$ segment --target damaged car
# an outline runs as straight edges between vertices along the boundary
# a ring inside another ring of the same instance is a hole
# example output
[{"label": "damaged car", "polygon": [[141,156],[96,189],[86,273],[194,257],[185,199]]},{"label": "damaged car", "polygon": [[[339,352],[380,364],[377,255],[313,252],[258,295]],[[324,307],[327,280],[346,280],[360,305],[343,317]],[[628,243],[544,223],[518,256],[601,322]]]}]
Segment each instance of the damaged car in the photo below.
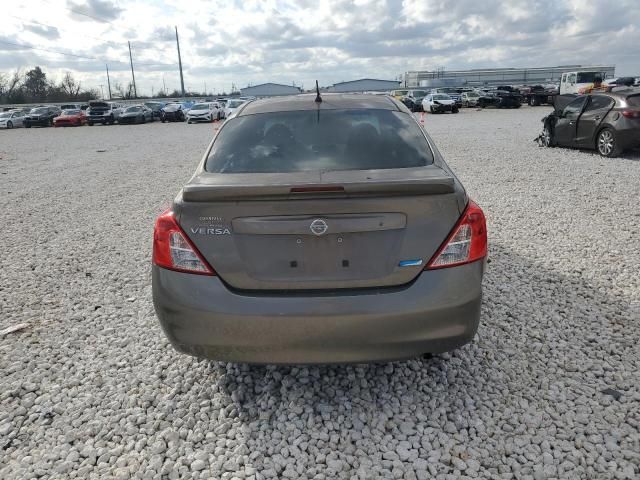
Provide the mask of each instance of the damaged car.
[{"label": "damaged car", "polygon": [[446,94],[440,93],[433,93],[426,96],[422,101],[423,111],[428,111],[431,113],[446,113],[444,112],[458,113],[459,109],[458,106],[453,98]]},{"label": "damaged car", "polygon": [[496,90],[492,92],[487,92],[478,98],[477,105],[480,108],[487,108],[491,107],[498,108],[520,108],[522,104],[522,98],[517,92],[506,90]]},{"label": "damaged car", "polygon": [[566,147],[594,149],[603,157],[615,157],[628,149],[640,146],[640,89],[629,89],[613,92],[601,92],[585,95],[561,95],[556,98],[553,112],[542,119],[543,131],[537,140],[540,146],[551,147],[557,146]]}]

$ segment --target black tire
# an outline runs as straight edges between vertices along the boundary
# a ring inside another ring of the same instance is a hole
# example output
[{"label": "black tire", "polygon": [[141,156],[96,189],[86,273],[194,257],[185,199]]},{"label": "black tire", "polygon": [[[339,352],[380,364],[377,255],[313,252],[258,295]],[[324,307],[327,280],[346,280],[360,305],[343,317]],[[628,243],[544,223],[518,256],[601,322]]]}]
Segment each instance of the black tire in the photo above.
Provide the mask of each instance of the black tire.
[{"label": "black tire", "polygon": [[549,125],[545,125],[542,133],[541,140],[542,146],[550,148],[555,146],[555,144],[552,131]]},{"label": "black tire", "polygon": [[433,114],[435,113],[433,106],[430,106],[430,113]]},{"label": "black tire", "polygon": [[54,126],[54,123],[53,118],[50,118],[48,124],[48,126],[52,126],[50,127]]},{"label": "black tire", "polygon": [[596,149],[601,156],[608,158],[615,158],[622,152],[617,141],[616,135],[613,129],[606,127],[599,131],[596,137],[596,144],[595,142]]},{"label": "black tire", "polygon": [[459,111],[460,110],[456,107],[455,106],[452,110],[452,113],[457,114]]},{"label": "black tire", "polygon": [[6,125],[7,130],[8,129],[12,129],[13,127],[13,123],[10,121],[8,121]]},{"label": "black tire", "polygon": [[92,126],[95,124],[91,121],[87,121],[87,125]]},{"label": "black tire", "polygon": [[147,123],[146,122],[146,116],[144,115],[142,115],[141,122],[143,124]]},{"label": "black tire", "polygon": [[31,124],[27,123],[25,123],[24,126],[26,128],[31,128]]}]

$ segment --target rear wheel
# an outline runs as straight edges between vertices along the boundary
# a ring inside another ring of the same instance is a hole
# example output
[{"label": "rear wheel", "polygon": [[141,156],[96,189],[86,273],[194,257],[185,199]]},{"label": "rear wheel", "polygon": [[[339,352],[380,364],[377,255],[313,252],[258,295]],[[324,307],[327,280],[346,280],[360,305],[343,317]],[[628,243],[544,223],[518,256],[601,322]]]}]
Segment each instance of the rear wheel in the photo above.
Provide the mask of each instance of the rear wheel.
[{"label": "rear wheel", "polygon": [[604,157],[612,158],[618,156],[621,152],[616,140],[614,131],[609,128],[605,128],[599,132],[596,143],[596,147],[600,155]]},{"label": "rear wheel", "polygon": [[24,126],[26,128],[31,128],[31,124],[27,123],[25,123]]},{"label": "rear wheel", "polygon": [[430,106],[430,113],[433,114],[435,113],[433,106]]},{"label": "rear wheel", "polygon": [[7,129],[12,129],[13,127],[13,123],[10,121],[8,121],[6,125]]},{"label": "rear wheel", "polygon": [[87,123],[89,126],[93,126],[94,123],[92,121],[88,121]]},{"label": "rear wheel", "polygon": [[142,115],[141,119],[141,123],[144,123],[142,124],[146,123],[146,116],[144,115]]}]

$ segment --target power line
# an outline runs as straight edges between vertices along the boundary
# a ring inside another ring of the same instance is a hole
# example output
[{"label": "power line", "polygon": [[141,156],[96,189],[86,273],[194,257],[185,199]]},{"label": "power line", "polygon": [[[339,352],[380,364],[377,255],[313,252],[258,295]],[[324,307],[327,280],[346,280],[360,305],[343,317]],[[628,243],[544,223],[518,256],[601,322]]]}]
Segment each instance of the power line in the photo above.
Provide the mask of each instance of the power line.
[{"label": "power line", "polygon": [[[47,24],[34,20],[21,17],[14,15],[8,14],[12,17],[25,22],[39,25],[48,28],[52,28],[60,31],[59,27]],[[123,46],[117,42],[103,39],[80,33],[69,32],[74,35],[79,35],[88,38],[96,40],[100,42],[119,46]],[[23,26],[24,28],[24,22]]]},{"label": "power line", "polygon": [[[79,15],[92,19],[101,23],[107,23],[111,25],[111,26],[115,26],[111,21],[104,18],[98,17],[67,6],[66,5],[65,9]],[[50,2],[46,0],[40,0],[42,1],[51,5],[51,2]]]},{"label": "power line", "polygon": [[[3,40],[0,40],[0,43],[17,47],[24,49],[34,50],[39,51],[67,56],[80,59],[100,61],[102,62],[106,60],[96,57],[76,54],[54,50],[38,47],[31,45],[20,44]],[[173,67],[176,64],[148,63],[138,63],[138,65],[149,66],[169,66]],[[109,63],[129,64],[129,62],[107,59],[106,61]]]}]

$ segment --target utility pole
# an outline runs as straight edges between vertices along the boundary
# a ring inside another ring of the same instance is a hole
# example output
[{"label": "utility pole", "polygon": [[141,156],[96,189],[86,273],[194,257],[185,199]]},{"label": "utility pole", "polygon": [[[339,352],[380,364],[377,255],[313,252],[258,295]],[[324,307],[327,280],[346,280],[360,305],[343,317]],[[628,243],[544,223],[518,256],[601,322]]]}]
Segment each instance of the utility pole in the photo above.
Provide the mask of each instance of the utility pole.
[{"label": "utility pole", "polygon": [[163,84],[163,91],[165,95],[167,95],[167,91],[165,81],[165,75],[163,72],[163,78],[162,76]]},{"label": "utility pole", "polygon": [[103,89],[104,85],[102,84],[99,85],[101,89],[101,98],[104,99],[104,91]]},{"label": "utility pole", "polygon": [[108,66],[109,65],[105,64],[106,68],[106,72],[108,84],[108,85],[109,100],[112,100],[112,96],[110,84],[110,80]]},{"label": "utility pole", "polygon": [[137,98],[137,92],[135,78],[133,65],[132,58],[130,41],[128,41],[129,52],[130,58],[130,62],[132,75],[133,85],[134,94],[134,98]]},{"label": "utility pole", "polygon": [[185,95],[185,90],[183,77],[183,73],[181,59],[179,40],[177,26],[175,26],[176,39],[178,56],[181,86],[182,96],[184,99]]}]

